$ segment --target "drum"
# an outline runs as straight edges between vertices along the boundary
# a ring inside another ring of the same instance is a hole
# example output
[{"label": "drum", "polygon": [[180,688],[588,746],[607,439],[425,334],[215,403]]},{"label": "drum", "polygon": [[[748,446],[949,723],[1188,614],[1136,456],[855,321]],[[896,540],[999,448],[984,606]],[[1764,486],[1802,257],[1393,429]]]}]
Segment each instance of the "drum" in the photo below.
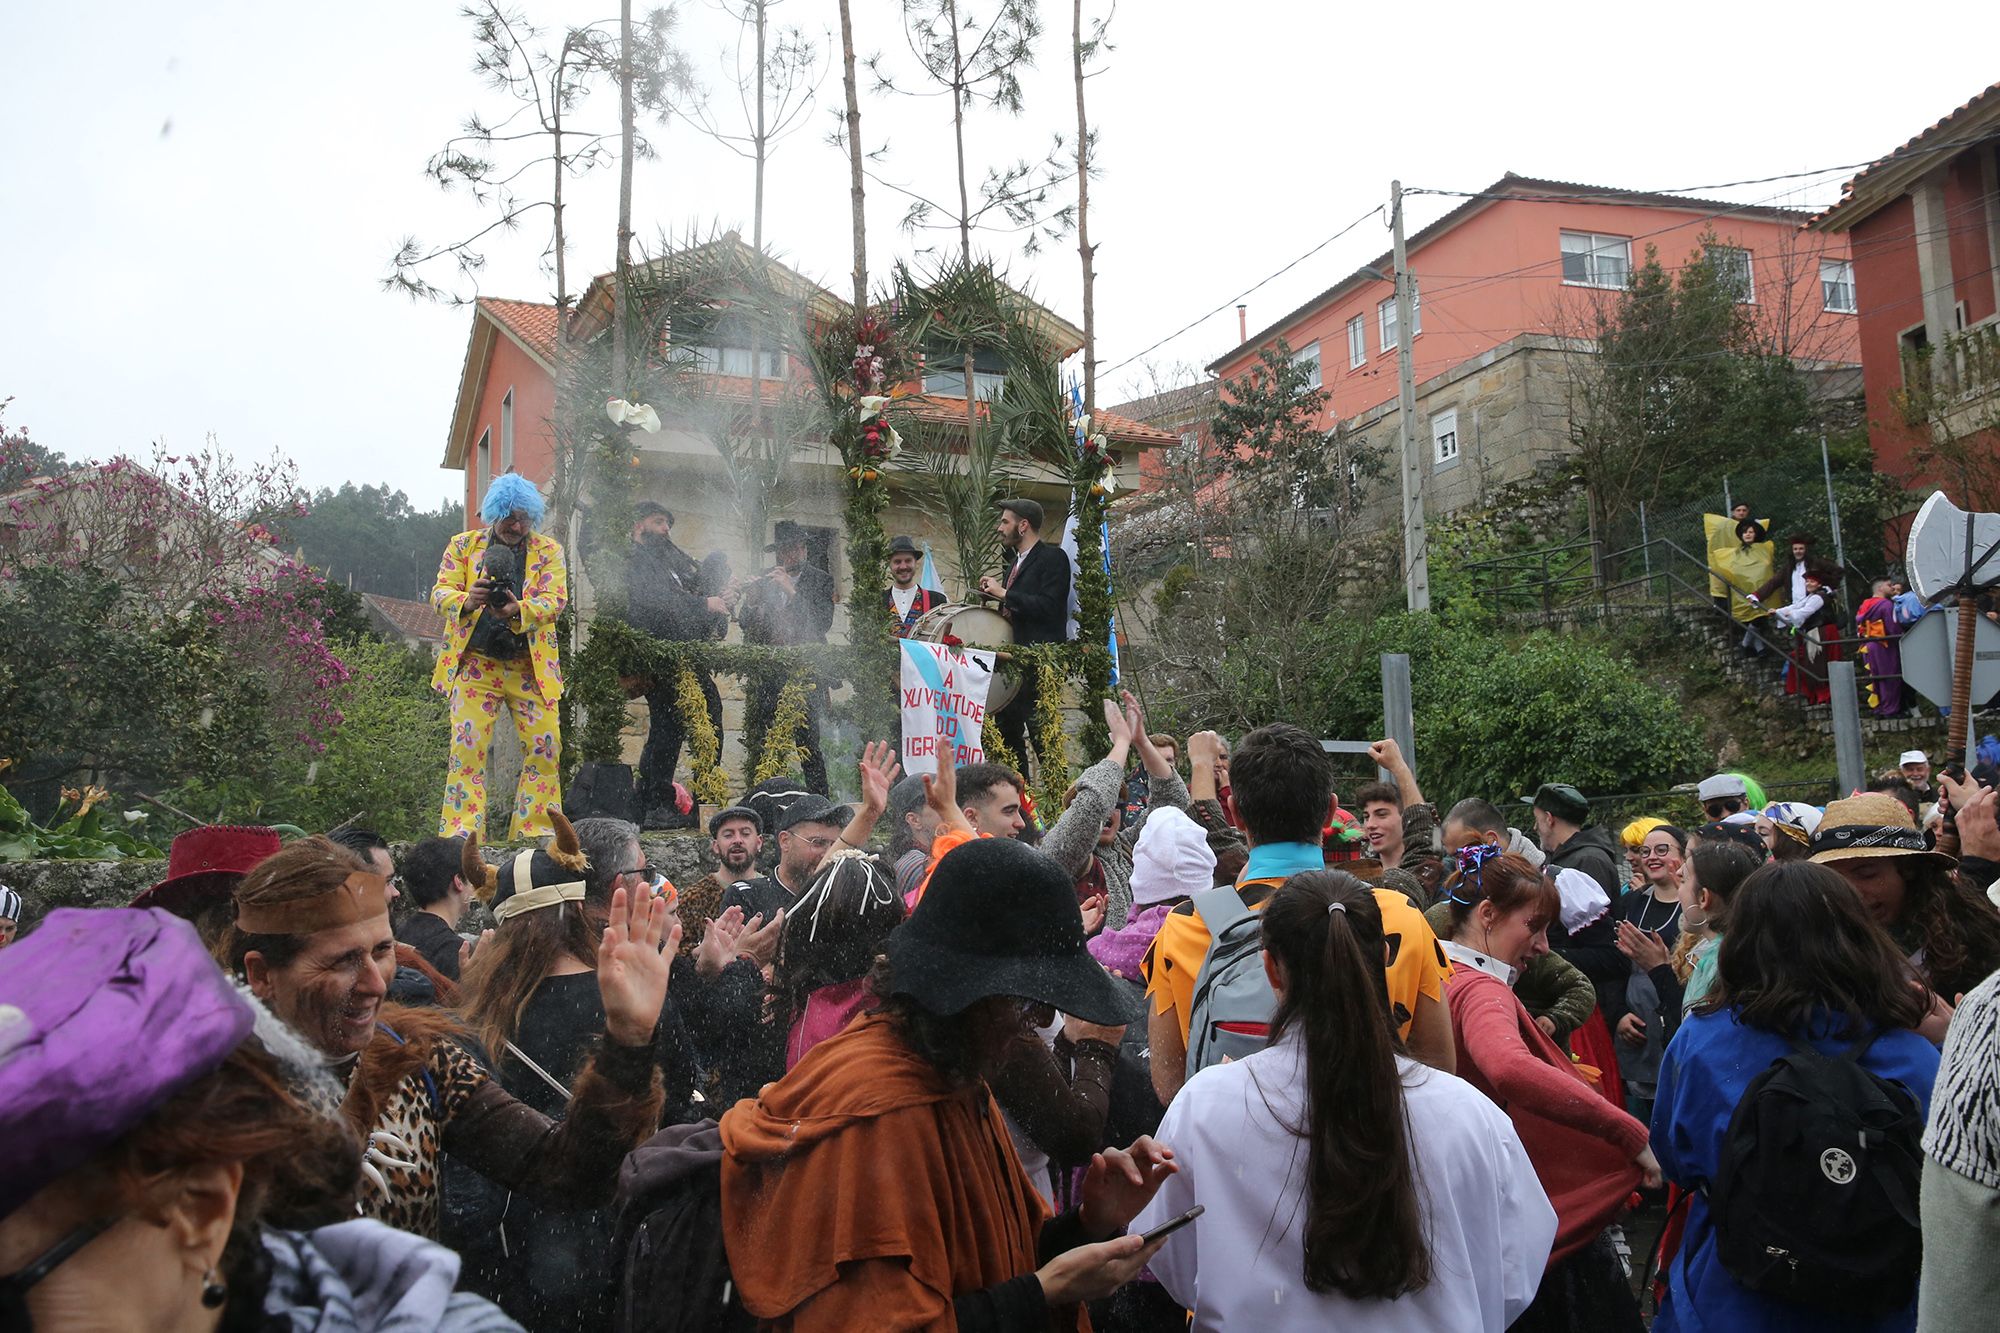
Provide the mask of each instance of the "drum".
[{"label": "drum", "polygon": [[[947,603],[925,614],[912,627],[909,637],[916,640],[942,644],[954,640],[968,648],[1004,650],[1013,644],[1011,624],[999,613],[979,605]],[[1000,659],[996,663],[987,701],[989,712],[997,711],[1013,700],[1020,688],[1020,677],[1010,660]]]}]

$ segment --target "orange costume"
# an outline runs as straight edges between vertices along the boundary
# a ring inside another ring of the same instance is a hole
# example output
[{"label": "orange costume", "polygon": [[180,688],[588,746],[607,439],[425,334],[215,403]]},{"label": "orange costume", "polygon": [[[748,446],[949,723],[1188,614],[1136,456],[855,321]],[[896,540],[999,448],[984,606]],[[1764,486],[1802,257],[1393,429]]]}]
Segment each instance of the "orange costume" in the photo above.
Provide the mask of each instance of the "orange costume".
[{"label": "orange costume", "polygon": [[[783,1080],[726,1112],[721,1120],[724,1240],[745,1307],[768,1327],[805,1333],[855,1330],[950,1330],[957,1326],[953,1300],[1036,1272],[1037,1244],[1050,1213],[1023,1171],[987,1086],[953,1086],[902,1040],[891,1017],[868,1014],[813,1048]],[[1050,1328],[1088,1330],[1088,1321],[1075,1308],[1052,1312]]]}]

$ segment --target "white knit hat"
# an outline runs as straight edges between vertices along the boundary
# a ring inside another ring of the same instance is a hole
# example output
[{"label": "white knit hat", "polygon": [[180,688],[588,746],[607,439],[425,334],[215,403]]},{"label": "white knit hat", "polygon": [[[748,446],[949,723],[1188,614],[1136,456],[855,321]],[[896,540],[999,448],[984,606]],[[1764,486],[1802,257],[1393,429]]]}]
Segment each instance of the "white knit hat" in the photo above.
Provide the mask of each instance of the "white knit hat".
[{"label": "white knit hat", "polygon": [[1211,889],[1217,861],[1204,830],[1184,812],[1172,807],[1159,807],[1148,814],[1135,849],[1130,881],[1134,905],[1143,908]]}]

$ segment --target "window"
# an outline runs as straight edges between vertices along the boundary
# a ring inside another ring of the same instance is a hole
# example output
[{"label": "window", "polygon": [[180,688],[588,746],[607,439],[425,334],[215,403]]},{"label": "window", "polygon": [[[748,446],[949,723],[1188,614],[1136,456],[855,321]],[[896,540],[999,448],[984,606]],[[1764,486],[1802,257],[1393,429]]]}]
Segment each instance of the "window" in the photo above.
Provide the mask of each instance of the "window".
[{"label": "window", "polygon": [[1858,312],[1852,262],[1844,260],[1822,260],[1819,267],[1824,309],[1828,312],[1854,314]]},{"label": "window", "polygon": [[515,460],[514,443],[514,414],[515,398],[514,389],[510,386],[503,399],[501,409],[501,451],[500,470],[504,472],[513,469]]},{"label": "window", "polygon": [[1718,276],[1719,281],[1734,290],[1738,303],[1754,303],[1754,286],[1750,251],[1741,247],[1714,245],[1705,248],[1705,260]]},{"label": "window", "polygon": [[1622,289],[1628,285],[1631,265],[1629,238],[1563,231],[1560,236],[1562,279],[1565,284],[1605,288]]},{"label": "window", "polygon": [[1347,321],[1347,337],[1350,368],[1358,368],[1365,363],[1367,356],[1365,321],[1364,317],[1358,315]]},{"label": "window", "polygon": [[[933,396],[964,399],[965,395],[964,378],[962,367],[948,370],[926,370],[923,382],[925,393]],[[974,378],[976,397],[982,401],[993,401],[999,397],[1004,386],[1005,377],[1003,373],[975,369]]]},{"label": "window", "polygon": [[1308,389],[1318,389],[1322,383],[1320,359],[1320,345],[1318,341],[1314,342],[1294,352],[1291,357],[1293,365],[1306,367],[1308,373]]},{"label": "window", "polygon": [[[1396,350],[1398,346],[1398,318],[1395,297],[1383,299],[1378,308],[1378,316],[1381,338],[1381,351],[1385,353]],[[1422,333],[1420,294],[1413,278],[1410,287],[1413,316],[1412,340]]]},{"label": "window", "polygon": [[1455,408],[1433,413],[1430,419],[1434,450],[1434,459],[1437,466],[1454,465],[1459,460],[1460,448]]},{"label": "window", "polygon": [[470,512],[475,515],[493,478],[491,451],[491,428],[481,432],[476,448],[472,473],[474,491]]},{"label": "window", "polygon": [[[691,363],[697,370],[733,377],[752,378],[753,357],[749,347],[696,345],[674,349],[674,359]],[[759,349],[756,358],[758,376],[765,379],[783,379],[785,375],[785,356],[781,350]]]}]

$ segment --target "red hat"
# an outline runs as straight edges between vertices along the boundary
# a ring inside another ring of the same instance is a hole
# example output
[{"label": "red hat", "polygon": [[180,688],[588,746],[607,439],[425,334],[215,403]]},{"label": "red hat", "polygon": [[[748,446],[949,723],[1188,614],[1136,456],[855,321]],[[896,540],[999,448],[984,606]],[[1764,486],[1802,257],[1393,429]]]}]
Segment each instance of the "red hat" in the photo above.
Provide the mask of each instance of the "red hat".
[{"label": "red hat", "polygon": [[168,877],[137,895],[130,905],[135,908],[160,908],[176,915],[190,915],[210,900],[227,897],[240,879],[260,862],[281,850],[281,839],[275,829],[262,826],[230,826],[212,825],[195,828],[178,835],[169,846]]}]

